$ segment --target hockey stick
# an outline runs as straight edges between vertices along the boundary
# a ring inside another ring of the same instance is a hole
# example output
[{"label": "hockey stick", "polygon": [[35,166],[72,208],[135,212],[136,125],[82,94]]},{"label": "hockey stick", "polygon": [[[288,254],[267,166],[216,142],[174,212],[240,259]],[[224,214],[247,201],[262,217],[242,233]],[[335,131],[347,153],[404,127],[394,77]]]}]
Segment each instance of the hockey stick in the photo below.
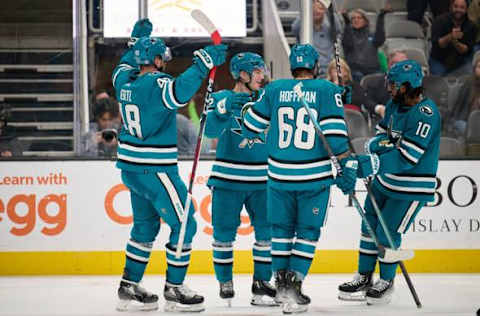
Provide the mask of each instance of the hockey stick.
[{"label": "hockey stick", "polygon": [[[178,259],[181,255],[184,242],[187,220],[188,222],[188,214],[191,203],[193,186],[201,149],[202,141],[206,123],[207,116],[206,112],[207,110],[207,106],[213,92],[214,80],[216,72],[216,67],[213,67],[210,71],[208,77],[208,81],[203,110],[201,115],[199,131],[196,144],[192,169],[190,176],[187,197],[181,223],[181,227],[175,257]],[[204,28],[209,34],[214,44],[217,45],[221,43],[221,37],[217,29],[210,19],[200,10],[196,9],[191,12],[192,18]]]},{"label": "hockey stick", "polygon": [[[357,198],[354,194],[350,194],[349,196],[352,200],[356,209],[363,220],[372,239],[383,256],[384,262],[396,262],[402,260],[406,260],[412,258],[412,252],[409,250],[399,250],[382,247],[378,240],[375,233],[367,219],[362,207]],[[302,88],[303,84],[301,82],[294,86],[294,91],[297,95],[305,108],[310,119],[313,123],[315,131],[320,138],[328,155],[334,166],[337,172],[337,175],[341,175],[343,171],[337,157],[334,154],[325,136],[310,107],[304,98]]]},{"label": "hockey stick", "polygon": [[[336,66],[337,75],[338,81],[340,86],[343,86],[342,78],[341,74],[340,57],[340,50],[338,38],[336,30],[335,19],[334,15],[336,11],[335,0],[333,0],[329,9],[330,16],[331,22],[332,37],[334,42],[334,51]],[[368,179],[364,179],[363,181],[366,188],[375,212],[382,228],[384,231],[391,249],[395,249],[392,237],[382,215],[375,198],[372,193],[370,183]],[[420,300],[411,280],[403,261],[399,260],[399,265],[412,295],[418,309],[422,307]],[[349,147],[354,156],[356,154],[352,143],[349,137],[347,137]],[[370,227],[369,231],[372,229]]]}]

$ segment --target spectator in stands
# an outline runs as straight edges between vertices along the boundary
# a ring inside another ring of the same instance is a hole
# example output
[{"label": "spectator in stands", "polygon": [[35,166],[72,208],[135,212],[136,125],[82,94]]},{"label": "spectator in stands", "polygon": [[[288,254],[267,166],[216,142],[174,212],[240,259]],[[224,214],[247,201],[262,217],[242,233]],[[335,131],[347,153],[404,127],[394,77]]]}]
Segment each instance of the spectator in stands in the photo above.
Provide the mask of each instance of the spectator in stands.
[{"label": "spectator in stands", "polygon": [[[331,0],[313,0],[312,8],[313,14],[313,44],[320,56],[318,60],[319,68],[319,77],[325,78],[327,66],[334,54],[334,40],[332,37],[332,33],[330,20],[328,17],[327,10],[331,3]],[[298,43],[300,40],[300,33],[301,21],[300,17],[297,17],[292,24],[292,31],[295,35]],[[339,36],[343,33],[343,19],[337,14],[335,14],[335,19],[336,29]]]},{"label": "spectator in stands", "polygon": [[450,8],[450,12],[442,15],[435,19],[432,26],[432,48],[429,62],[431,74],[445,76],[443,75],[466,73],[471,71],[470,65],[472,58],[472,53],[477,33],[476,26],[468,19],[467,12],[468,5],[466,0],[453,0]]},{"label": "spectator in stands", "polygon": [[391,11],[391,7],[388,2],[385,7],[379,14],[377,20],[375,33],[373,37],[370,35],[369,26],[369,21],[365,11],[361,9],[353,9],[348,15],[344,11],[345,27],[344,34],[342,42],[345,58],[352,71],[353,80],[359,82],[363,76],[380,71],[380,66],[378,58],[377,50],[385,41],[385,32],[384,21],[385,13]]},{"label": "spectator in stands", "polygon": [[195,148],[197,140],[197,129],[192,122],[188,118],[181,114],[177,113],[176,115],[177,133],[177,141],[178,155],[193,155]]},{"label": "spectator in stands", "polygon": [[[352,74],[349,66],[345,60],[340,58],[340,64],[342,80],[342,85],[350,87],[351,97],[346,100],[345,108],[354,110],[359,111],[363,113],[367,116],[367,121],[374,108],[375,104],[372,100],[368,98],[364,89],[360,85],[360,84],[352,79]],[[327,70],[327,80],[328,80],[338,85],[339,84],[338,79],[335,58],[329,64]]]},{"label": "spectator in stands", "polygon": [[14,156],[23,156],[23,149],[21,145],[16,136],[15,128],[11,126],[8,126],[8,120],[10,116],[11,112],[11,107],[7,104],[0,104],[0,158],[6,158]]},{"label": "spectator in stands", "polygon": [[407,0],[408,20],[414,21],[422,25],[423,20],[425,12],[427,8],[427,5],[429,5],[434,17],[435,18],[445,13],[448,13],[451,0]]},{"label": "spectator in stands", "polygon": [[470,20],[474,23],[477,28],[477,34],[473,51],[475,52],[479,50],[480,50],[480,0],[475,0],[471,1],[469,6],[468,9],[468,16]]},{"label": "spectator in stands", "polygon": [[110,98],[110,96],[108,92],[104,90],[103,90],[98,93],[97,93],[95,97],[95,101],[98,101],[102,99],[109,98]]},{"label": "spectator in stands", "polygon": [[[364,87],[366,91],[367,98],[373,101],[375,105],[373,112],[381,117],[383,117],[385,113],[385,106],[389,100],[390,100],[391,96],[387,89],[386,77],[377,77],[377,78]],[[395,50],[390,53],[387,58],[388,67],[389,69],[396,63],[402,61],[409,59],[408,58],[405,51],[401,50]]]},{"label": "spectator in stands", "polygon": [[468,118],[471,112],[476,110],[480,110],[480,55],[476,55],[473,64],[473,74],[466,79],[460,88],[457,100],[451,112],[448,129],[457,137],[464,137],[466,130]]},{"label": "spectator in stands", "polygon": [[111,98],[104,98],[97,101],[94,106],[94,122],[90,124],[89,132],[82,137],[85,155],[91,157],[112,157],[116,154],[118,142],[117,141],[117,135],[120,127],[119,124],[120,120],[119,117],[118,104]]}]

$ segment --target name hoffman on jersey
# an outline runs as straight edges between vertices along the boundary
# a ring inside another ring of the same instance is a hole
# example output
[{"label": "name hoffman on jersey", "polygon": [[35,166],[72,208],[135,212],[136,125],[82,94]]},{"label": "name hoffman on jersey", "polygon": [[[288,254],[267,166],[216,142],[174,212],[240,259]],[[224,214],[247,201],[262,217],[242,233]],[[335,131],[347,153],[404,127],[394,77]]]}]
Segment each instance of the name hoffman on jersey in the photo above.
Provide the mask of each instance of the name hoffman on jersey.
[{"label": "name hoffman on jersey", "polygon": [[[293,91],[280,91],[279,96],[279,102],[300,102],[300,100],[297,94]],[[316,101],[316,91],[304,91],[304,97],[307,103],[315,103]]]}]

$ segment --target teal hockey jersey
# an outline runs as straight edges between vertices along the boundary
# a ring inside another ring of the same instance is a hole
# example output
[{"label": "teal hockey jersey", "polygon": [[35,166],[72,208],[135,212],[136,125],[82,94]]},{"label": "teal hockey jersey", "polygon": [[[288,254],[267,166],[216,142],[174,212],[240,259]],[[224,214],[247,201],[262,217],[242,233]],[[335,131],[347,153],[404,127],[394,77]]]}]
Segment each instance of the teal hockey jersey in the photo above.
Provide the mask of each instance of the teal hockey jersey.
[{"label": "teal hockey jersey", "polygon": [[177,172],[177,147],[176,110],[186,105],[199,88],[207,73],[194,63],[178,77],[174,79],[170,75],[160,72],[147,73],[142,75],[138,75],[138,66],[125,63],[125,58],[122,58],[122,63],[117,66],[113,72],[112,79],[116,92],[116,97],[119,102],[123,125],[119,135],[119,141],[117,153],[117,167],[121,169],[136,172]]},{"label": "teal hockey jersey", "polygon": [[221,114],[214,110],[219,102],[224,102],[227,97],[234,93],[232,90],[224,90],[212,94],[212,103],[207,110],[207,121],[205,131],[205,136],[212,138],[218,138],[218,142],[216,152],[216,158],[207,185],[210,187],[219,187],[232,190],[259,190],[266,189],[267,177],[267,148],[264,142],[258,142],[250,141],[242,135],[242,123],[240,110],[236,110],[232,113]]},{"label": "teal hockey jersey", "polygon": [[[268,128],[267,140],[268,156],[268,185],[283,190],[317,190],[332,184],[333,180],[332,166],[326,150],[317,134],[306,110],[292,89],[301,80],[289,79],[281,79],[273,82],[268,85],[253,106],[246,111],[242,126],[244,135],[252,140]],[[342,88],[326,80],[308,79],[310,80],[302,80],[305,99],[311,108],[335,155],[342,154],[348,150],[347,131],[341,97]]]},{"label": "teal hockey jersey", "polygon": [[377,124],[377,135],[383,138],[389,138],[395,145],[393,149],[379,155],[380,161],[380,168],[373,183],[383,193],[396,199],[401,199],[423,201],[433,201],[436,187],[436,175],[438,167],[440,139],[441,133],[441,118],[437,107],[431,99],[425,99],[415,106],[402,106],[391,101],[387,104],[385,117]]}]

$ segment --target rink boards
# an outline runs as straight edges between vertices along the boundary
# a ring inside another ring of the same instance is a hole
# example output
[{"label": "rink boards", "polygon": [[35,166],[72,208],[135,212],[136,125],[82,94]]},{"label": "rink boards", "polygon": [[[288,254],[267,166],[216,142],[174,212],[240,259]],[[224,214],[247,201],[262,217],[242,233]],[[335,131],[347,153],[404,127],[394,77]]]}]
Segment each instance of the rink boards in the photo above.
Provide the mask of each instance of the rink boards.
[{"label": "rink boards", "polygon": [[[0,171],[0,275],[69,274],[120,274],[124,264],[123,249],[128,238],[132,220],[128,190],[121,184],[120,173],[111,161],[3,161]],[[417,256],[406,264],[410,272],[463,273],[480,272],[480,198],[477,191],[480,180],[480,161],[441,161],[438,175],[439,181],[435,202],[422,210],[404,238],[404,247],[414,249]],[[356,270],[359,236],[360,218],[346,196],[334,187],[326,226],[323,230],[311,271],[315,273],[342,273]],[[206,185],[212,161],[201,161],[196,175],[193,198],[198,226],[189,272],[197,273],[213,273],[211,254],[212,231],[210,210],[211,200],[210,192]],[[253,242],[253,232],[245,212],[237,236],[234,270],[238,272],[252,272],[251,246]],[[162,225],[147,272],[163,274],[166,268],[164,246],[169,234],[168,226]],[[191,167],[191,161],[180,161],[179,165],[182,178],[187,181]],[[362,201],[366,197],[361,181],[357,183],[357,195]]]}]

